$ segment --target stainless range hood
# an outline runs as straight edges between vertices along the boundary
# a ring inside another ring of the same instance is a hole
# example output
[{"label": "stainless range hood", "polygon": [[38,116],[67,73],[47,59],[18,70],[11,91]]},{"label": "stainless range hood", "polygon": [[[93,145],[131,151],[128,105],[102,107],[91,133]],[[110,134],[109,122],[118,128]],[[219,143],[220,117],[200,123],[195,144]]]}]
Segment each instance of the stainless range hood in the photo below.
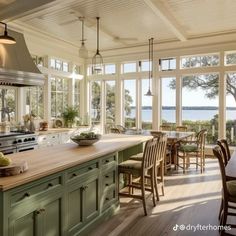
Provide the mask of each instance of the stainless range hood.
[{"label": "stainless range hood", "polygon": [[8,30],[9,35],[15,38],[17,44],[10,45],[0,44],[0,85],[17,86],[17,87],[28,86],[42,86],[44,83],[44,76],[39,70],[33,61],[26,45],[23,34],[14,31]]}]

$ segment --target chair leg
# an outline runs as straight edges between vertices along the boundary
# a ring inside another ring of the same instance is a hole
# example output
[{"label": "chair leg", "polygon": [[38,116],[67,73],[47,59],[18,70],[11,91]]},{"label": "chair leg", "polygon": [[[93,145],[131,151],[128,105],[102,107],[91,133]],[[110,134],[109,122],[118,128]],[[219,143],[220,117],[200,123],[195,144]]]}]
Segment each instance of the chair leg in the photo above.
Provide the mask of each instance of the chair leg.
[{"label": "chair leg", "polygon": [[186,157],[184,155],[183,160],[183,173],[185,173],[186,163]]},{"label": "chair leg", "polygon": [[159,201],[160,200],[158,190],[157,174],[157,170],[156,168],[155,168],[154,172],[155,170],[154,177],[154,184],[156,195],[157,201]]},{"label": "chair leg", "polygon": [[141,177],[141,186],[142,198],[144,213],[146,217],[147,213],[146,204],[145,193],[145,185],[144,181],[145,181],[144,177],[144,173]]},{"label": "chair leg", "polygon": [[164,170],[163,165],[164,165],[163,162],[163,160],[160,165],[160,171],[161,169],[160,173],[160,177],[161,181],[162,193],[164,197],[165,192],[164,194],[164,172],[163,168]]},{"label": "chair leg", "polygon": [[152,170],[151,173],[151,189],[153,202],[154,208],[156,206],[155,195],[154,187],[155,175],[154,170]]},{"label": "chair leg", "polygon": [[132,174],[129,174],[129,194],[133,193],[133,188],[131,187],[132,183]]},{"label": "chair leg", "polygon": [[223,209],[223,200],[221,200],[220,210],[219,213],[218,218],[220,221],[222,211]]}]

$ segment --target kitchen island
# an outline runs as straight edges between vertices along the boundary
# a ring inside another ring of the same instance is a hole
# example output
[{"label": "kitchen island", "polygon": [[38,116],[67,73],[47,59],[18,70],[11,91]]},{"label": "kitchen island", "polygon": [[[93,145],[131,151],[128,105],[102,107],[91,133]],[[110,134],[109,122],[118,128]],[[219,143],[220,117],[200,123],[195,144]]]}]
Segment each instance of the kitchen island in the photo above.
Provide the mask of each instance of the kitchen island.
[{"label": "kitchen island", "polygon": [[86,234],[98,224],[112,215],[119,208],[118,193],[118,181],[117,166],[118,162],[125,160],[128,156],[142,151],[143,143],[152,137],[149,136],[111,134],[103,136],[99,142],[91,146],[79,147],[74,143],[59,145],[53,147],[9,155],[12,160],[25,160],[28,162],[29,170],[21,175],[0,178],[0,235],[9,236],[22,235],[26,236],[31,235],[51,236],[68,235],[81,235]]}]

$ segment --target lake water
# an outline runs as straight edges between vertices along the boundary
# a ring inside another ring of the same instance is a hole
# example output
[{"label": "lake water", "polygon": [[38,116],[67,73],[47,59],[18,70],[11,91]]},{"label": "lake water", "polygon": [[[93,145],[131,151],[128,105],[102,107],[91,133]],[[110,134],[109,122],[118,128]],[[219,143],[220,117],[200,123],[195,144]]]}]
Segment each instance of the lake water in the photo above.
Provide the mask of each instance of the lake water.
[{"label": "lake water", "polygon": [[[190,120],[194,121],[199,120],[211,120],[214,116],[214,115],[218,114],[218,111],[216,110],[183,110],[182,115],[182,120]],[[170,109],[162,110],[162,119],[172,123],[175,123],[175,110],[168,110]],[[143,108],[142,113],[142,120],[148,122],[150,122],[152,119],[152,110],[146,109],[144,110]],[[226,119],[229,120],[236,120],[236,110],[227,110],[226,113]],[[129,117],[135,117],[135,108],[132,108]]]}]

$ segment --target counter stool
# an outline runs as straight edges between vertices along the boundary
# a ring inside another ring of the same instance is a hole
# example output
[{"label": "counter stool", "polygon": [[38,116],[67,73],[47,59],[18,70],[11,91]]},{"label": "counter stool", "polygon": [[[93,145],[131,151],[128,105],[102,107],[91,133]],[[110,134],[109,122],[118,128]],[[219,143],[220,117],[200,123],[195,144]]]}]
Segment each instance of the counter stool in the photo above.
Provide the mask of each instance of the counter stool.
[{"label": "counter stool", "polygon": [[[124,161],[118,165],[118,169],[119,177],[121,173],[127,175],[128,175],[129,183],[128,181],[127,185],[129,189],[129,192],[119,192],[119,195],[129,197],[141,199],[143,203],[144,214],[147,215],[145,190],[151,192],[154,207],[155,205],[156,207],[155,195],[154,191],[155,179],[154,177],[155,173],[155,167],[154,169],[156,158],[159,138],[155,137],[154,138],[146,142],[143,155],[142,161],[130,160]],[[141,189],[141,195],[134,194],[132,190],[132,192],[130,191],[134,188]],[[132,179],[132,176],[136,176],[140,178],[140,182],[136,182],[134,183]],[[147,178],[149,178],[151,183],[148,187],[145,183]],[[148,172],[151,175],[147,175]]]}]

